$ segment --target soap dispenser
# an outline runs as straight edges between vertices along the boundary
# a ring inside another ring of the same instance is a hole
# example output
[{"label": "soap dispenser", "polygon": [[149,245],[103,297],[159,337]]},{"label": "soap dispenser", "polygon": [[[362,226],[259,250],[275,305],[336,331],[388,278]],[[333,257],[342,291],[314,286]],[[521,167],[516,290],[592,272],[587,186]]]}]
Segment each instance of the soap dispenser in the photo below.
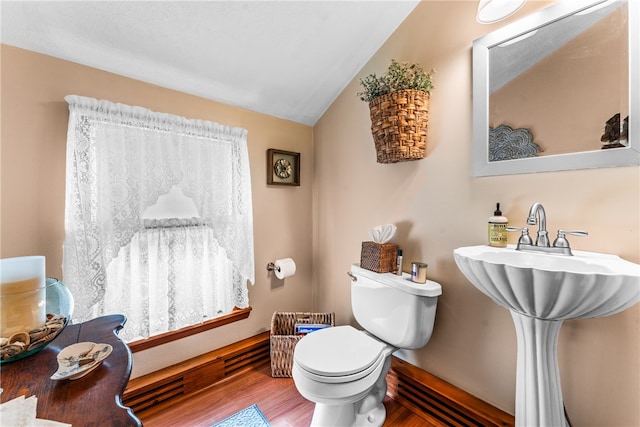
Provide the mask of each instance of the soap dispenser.
[{"label": "soap dispenser", "polygon": [[497,247],[507,247],[507,232],[508,220],[504,215],[503,217],[500,208],[500,203],[496,203],[496,209],[493,216],[489,218],[488,225],[488,242],[490,246]]}]

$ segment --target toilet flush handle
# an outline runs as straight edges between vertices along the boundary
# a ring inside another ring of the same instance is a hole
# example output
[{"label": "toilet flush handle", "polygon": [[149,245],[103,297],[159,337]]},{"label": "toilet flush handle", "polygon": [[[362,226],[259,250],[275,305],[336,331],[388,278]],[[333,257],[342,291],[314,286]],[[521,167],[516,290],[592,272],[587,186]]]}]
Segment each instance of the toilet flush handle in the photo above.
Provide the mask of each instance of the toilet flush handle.
[{"label": "toilet flush handle", "polygon": [[348,276],[350,277],[352,281],[356,282],[358,280],[357,276],[355,276],[352,272],[348,271],[350,272],[347,272]]}]

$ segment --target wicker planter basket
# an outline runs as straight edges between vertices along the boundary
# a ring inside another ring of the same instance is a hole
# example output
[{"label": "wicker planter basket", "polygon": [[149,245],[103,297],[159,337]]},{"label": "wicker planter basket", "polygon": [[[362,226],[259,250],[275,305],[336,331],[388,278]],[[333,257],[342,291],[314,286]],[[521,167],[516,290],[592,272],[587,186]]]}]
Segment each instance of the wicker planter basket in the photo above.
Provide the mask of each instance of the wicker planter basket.
[{"label": "wicker planter basket", "polygon": [[291,373],[293,362],[293,352],[296,344],[303,337],[294,335],[295,323],[317,324],[329,324],[335,327],[335,313],[329,313],[286,312],[275,312],[272,317],[271,325],[270,350],[272,377],[291,377]]},{"label": "wicker planter basket", "polygon": [[429,94],[419,90],[399,90],[380,96],[369,102],[372,134],[376,149],[378,163],[391,163],[423,159],[426,155],[426,146],[429,99]]}]

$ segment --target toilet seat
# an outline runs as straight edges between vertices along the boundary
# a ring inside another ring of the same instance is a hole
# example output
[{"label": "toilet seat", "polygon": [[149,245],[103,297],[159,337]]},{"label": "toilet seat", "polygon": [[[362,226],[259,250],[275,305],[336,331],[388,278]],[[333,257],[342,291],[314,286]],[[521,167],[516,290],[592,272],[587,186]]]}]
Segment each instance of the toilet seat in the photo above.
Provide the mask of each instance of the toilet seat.
[{"label": "toilet seat", "polygon": [[365,333],[350,326],[338,326],[314,332],[306,336],[297,343],[294,354],[294,362],[305,372],[305,376],[320,382],[330,382],[328,383],[355,381],[368,375],[382,364],[390,352],[385,350],[389,346],[385,343],[379,341]]}]

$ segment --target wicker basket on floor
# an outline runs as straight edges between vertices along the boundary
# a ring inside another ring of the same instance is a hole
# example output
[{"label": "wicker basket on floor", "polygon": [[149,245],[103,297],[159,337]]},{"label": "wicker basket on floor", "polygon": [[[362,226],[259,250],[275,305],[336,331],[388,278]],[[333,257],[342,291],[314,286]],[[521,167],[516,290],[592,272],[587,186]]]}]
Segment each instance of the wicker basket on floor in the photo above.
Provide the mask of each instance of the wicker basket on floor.
[{"label": "wicker basket on floor", "polygon": [[296,344],[303,337],[294,335],[295,323],[314,324],[328,324],[335,327],[335,313],[329,313],[287,312],[275,312],[272,317],[271,326],[270,350],[272,377],[291,377],[291,373],[293,362],[293,352]]},{"label": "wicker basket on floor", "polygon": [[429,94],[423,91],[410,89],[412,90],[399,90],[378,97],[369,102],[371,122],[371,129],[376,149],[378,163],[391,163],[422,159],[426,157],[426,146],[429,102]]}]

